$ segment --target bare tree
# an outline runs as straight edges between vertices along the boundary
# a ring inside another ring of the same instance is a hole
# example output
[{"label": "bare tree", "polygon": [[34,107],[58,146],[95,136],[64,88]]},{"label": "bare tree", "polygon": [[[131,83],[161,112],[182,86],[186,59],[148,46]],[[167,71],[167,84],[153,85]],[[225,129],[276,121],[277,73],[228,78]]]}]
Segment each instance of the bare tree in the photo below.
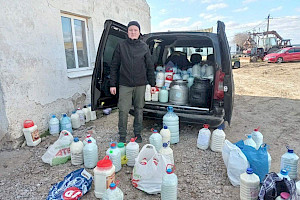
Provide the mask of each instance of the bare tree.
[{"label": "bare tree", "polygon": [[245,41],[249,38],[249,34],[245,32],[243,33],[238,33],[234,35],[233,42],[237,44],[240,48],[243,48],[243,45]]}]

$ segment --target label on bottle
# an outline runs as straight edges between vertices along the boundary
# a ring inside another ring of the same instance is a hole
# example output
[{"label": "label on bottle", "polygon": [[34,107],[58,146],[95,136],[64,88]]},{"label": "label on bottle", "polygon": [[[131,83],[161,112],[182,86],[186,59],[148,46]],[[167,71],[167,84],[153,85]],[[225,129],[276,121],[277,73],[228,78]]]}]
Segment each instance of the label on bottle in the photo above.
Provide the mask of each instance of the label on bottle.
[{"label": "label on bottle", "polygon": [[33,142],[38,140],[40,137],[38,129],[37,129],[31,133],[32,139]]},{"label": "label on bottle", "polygon": [[107,177],[106,178],[106,189],[108,189],[111,183],[114,182],[115,182],[115,172],[113,172],[113,174]]}]

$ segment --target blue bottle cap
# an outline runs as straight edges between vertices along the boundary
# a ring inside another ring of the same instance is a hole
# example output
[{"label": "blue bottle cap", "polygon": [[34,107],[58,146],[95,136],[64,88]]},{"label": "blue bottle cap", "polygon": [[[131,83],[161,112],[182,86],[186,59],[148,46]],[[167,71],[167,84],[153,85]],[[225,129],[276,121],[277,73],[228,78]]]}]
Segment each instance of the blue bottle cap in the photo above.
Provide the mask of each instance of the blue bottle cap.
[{"label": "blue bottle cap", "polygon": [[168,143],[163,143],[163,147],[167,147],[168,145]]},{"label": "blue bottle cap", "polygon": [[56,115],[52,115],[52,118],[56,118]]},{"label": "blue bottle cap", "polygon": [[68,115],[65,113],[64,112],[63,117],[66,117]]},{"label": "blue bottle cap", "polygon": [[153,133],[158,133],[158,131],[157,130],[153,130]]},{"label": "blue bottle cap", "polygon": [[88,104],[89,107],[91,107],[91,104]]},{"label": "blue bottle cap", "polygon": [[246,173],[249,174],[253,174],[253,169],[251,168],[247,168],[247,169]]},{"label": "blue bottle cap", "polygon": [[249,134],[248,136],[247,134],[247,138],[252,138],[252,135]]},{"label": "blue bottle cap", "polygon": [[164,129],[168,129],[167,125],[164,125],[163,127]]},{"label": "blue bottle cap", "polygon": [[166,172],[169,174],[173,173],[172,172],[172,169],[169,168],[169,170],[168,168]]},{"label": "blue bottle cap", "polygon": [[117,146],[115,142],[112,142],[110,145],[111,150],[112,149],[116,149]]},{"label": "blue bottle cap", "polygon": [[288,153],[294,153],[294,150],[292,149],[288,149]]},{"label": "blue bottle cap", "polygon": [[168,112],[173,112],[173,107],[172,106],[168,106],[167,109]]},{"label": "blue bottle cap", "polygon": [[109,189],[115,189],[116,188],[116,184],[115,183],[111,183],[109,187],[111,188]]},{"label": "blue bottle cap", "polygon": [[285,169],[283,169],[279,172],[283,175],[288,175],[288,171]]},{"label": "blue bottle cap", "polygon": [[75,114],[76,112],[77,111],[72,111],[72,114]]},{"label": "blue bottle cap", "polygon": [[77,138],[76,136],[74,139],[74,142],[78,142],[79,140],[78,136]]},{"label": "blue bottle cap", "polygon": [[166,90],[166,86],[163,86],[162,89]]},{"label": "blue bottle cap", "polygon": [[90,139],[86,142],[91,143],[92,143],[92,141]]}]

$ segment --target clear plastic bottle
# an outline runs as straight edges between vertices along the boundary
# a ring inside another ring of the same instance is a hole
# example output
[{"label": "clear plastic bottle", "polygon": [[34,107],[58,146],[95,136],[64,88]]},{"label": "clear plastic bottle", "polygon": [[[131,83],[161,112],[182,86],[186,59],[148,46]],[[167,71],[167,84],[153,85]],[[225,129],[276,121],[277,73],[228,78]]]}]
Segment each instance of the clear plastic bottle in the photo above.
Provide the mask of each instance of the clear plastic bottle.
[{"label": "clear plastic bottle", "polygon": [[287,169],[289,172],[289,176],[290,178],[295,180],[297,179],[298,171],[298,163],[299,157],[295,154],[293,149],[289,149],[289,147],[287,147],[288,150],[289,151],[282,155],[281,160],[281,169]]},{"label": "clear plastic bottle", "polygon": [[126,145],[126,156],[128,160],[127,163],[128,166],[134,166],[135,164],[135,157],[136,159],[139,153],[139,144],[134,141],[138,138],[131,138],[130,142]]},{"label": "clear plastic bottle", "polygon": [[259,147],[263,144],[263,136],[259,131],[259,127],[255,129],[254,130],[251,134],[252,136],[252,138],[256,144],[256,148],[258,151]]},{"label": "clear plastic bottle", "polygon": [[81,124],[81,125],[85,125],[85,120],[86,122],[85,118],[85,114],[84,113],[80,108],[79,106],[76,112],[79,116]]},{"label": "clear plastic bottle", "polygon": [[88,142],[89,139],[90,141],[91,139],[92,143],[95,143],[97,146],[97,143],[95,139],[90,135],[92,134],[87,134],[87,137],[84,139],[83,143],[85,146]]},{"label": "clear plastic bottle", "polygon": [[83,162],[83,149],[84,145],[83,144],[79,139],[78,137],[75,137],[73,141],[70,146],[71,157],[71,161],[72,165],[79,165],[83,164],[84,160]]},{"label": "clear plastic bottle", "polygon": [[168,93],[169,93],[167,89],[166,90],[166,86],[164,86],[160,89],[159,94],[159,102],[163,103],[167,103],[168,101]]},{"label": "clear plastic bottle", "polygon": [[91,119],[92,121],[97,119],[96,112],[97,111],[92,111],[91,106],[91,104],[88,105],[89,110],[91,113]]},{"label": "clear plastic bottle", "polygon": [[85,145],[83,149],[84,165],[87,168],[93,168],[97,165],[98,157],[98,149],[97,145],[90,140],[89,139],[87,145]]},{"label": "clear plastic bottle", "polygon": [[167,125],[164,124],[162,129],[161,129],[160,133],[162,137],[162,143],[168,143],[169,145],[171,137],[171,133],[167,126]]},{"label": "clear plastic bottle", "polygon": [[247,168],[247,171],[244,173],[240,175],[240,199],[243,200],[257,200],[260,188],[260,180],[258,176],[254,173],[252,168]]},{"label": "clear plastic bottle", "polygon": [[49,131],[51,135],[58,136],[60,132],[60,125],[59,120],[55,117],[57,116],[53,115],[52,116],[49,122]]},{"label": "clear plastic bottle", "polygon": [[248,139],[244,140],[244,144],[250,146],[251,146],[256,149],[256,144],[254,140],[252,139],[252,135],[250,134],[245,136],[247,136],[247,138]]},{"label": "clear plastic bottle", "polygon": [[164,72],[160,71],[158,73],[157,71],[156,78],[156,87],[160,87],[164,86],[165,75]]},{"label": "clear plastic bottle", "polygon": [[179,142],[179,117],[174,113],[173,109],[174,108],[170,106],[168,107],[167,108],[167,112],[163,117],[163,124],[165,124],[167,126],[171,133],[171,138],[170,142],[171,144],[175,144]]},{"label": "clear plastic bottle", "polygon": [[81,110],[84,112],[85,118],[85,122],[89,122],[91,119],[91,115],[90,110],[86,107],[88,106],[83,106],[85,107]]},{"label": "clear plastic bottle", "polygon": [[151,85],[147,84],[149,85],[146,85],[145,96],[145,101],[151,101]]},{"label": "clear plastic bottle", "polygon": [[290,180],[290,177],[288,175],[288,171],[285,169],[281,169],[280,173],[277,174],[281,179],[286,178],[288,180]]},{"label": "clear plastic bottle", "polygon": [[197,142],[197,146],[199,149],[206,150],[209,146],[211,134],[211,131],[209,130],[209,126],[208,124],[204,124],[202,129],[199,130],[199,132]]},{"label": "clear plastic bottle", "polygon": [[151,129],[152,131],[152,133],[150,137],[149,138],[150,144],[152,144],[155,148],[158,153],[159,151],[162,147],[162,137],[158,132],[157,130]]},{"label": "clear plastic bottle", "polygon": [[173,163],[174,165],[174,160],[173,151],[170,147],[169,142],[167,143],[163,143],[162,147],[159,152],[160,153],[163,155],[164,155],[170,159],[172,165]]},{"label": "clear plastic bottle", "polygon": [[121,153],[119,149],[117,147],[116,142],[112,142],[110,145],[110,148],[106,151],[106,155],[108,155],[112,161],[114,166],[115,166],[115,172],[116,172],[120,171],[122,166],[121,165]]},{"label": "clear plastic bottle", "polygon": [[163,176],[161,190],[161,200],[177,200],[177,195],[178,179],[175,173],[174,172],[175,168],[173,167],[173,169],[167,167],[169,166],[175,166],[168,164],[167,166],[166,174]]},{"label": "clear plastic bottle", "polygon": [[111,183],[109,187],[103,195],[103,196],[102,200],[123,200],[124,196],[123,192],[117,187],[118,183],[117,184],[113,183]]},{"label": "clear plastic bottle", "polygon": [[218,152],[222,152],[222,150],[225,139],[226,136],[224,131],[223,130],[222,125],[217,128],[217,129],[213,131],[211,138],[211,143],[210,147],[212,151]]},{"label": "clear plastic bottle", "polygon": [[60,122],[61,126],[61,131],[64,130],[66,130],[70,132],[71,134],[72,132],[72,126],[71,121],[69,117],[68,118],[66,113],[64,113]]},{"label": "clear plastic bottle", "polygon": [[72,128],[74,129],[78,129],[81,125],[80,117],[79,116],[76,112],[77,111],[73,111],[71,117]]}]

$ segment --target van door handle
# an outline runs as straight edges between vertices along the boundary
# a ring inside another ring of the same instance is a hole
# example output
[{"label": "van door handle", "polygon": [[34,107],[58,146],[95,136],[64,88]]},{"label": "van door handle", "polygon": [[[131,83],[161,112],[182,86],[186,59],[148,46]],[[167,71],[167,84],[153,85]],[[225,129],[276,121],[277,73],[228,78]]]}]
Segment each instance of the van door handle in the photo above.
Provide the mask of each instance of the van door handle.
[{"label": "van door handle", "polygon": [[224,86],[224,92],[228,92],[228,87],[226,86]]}]

